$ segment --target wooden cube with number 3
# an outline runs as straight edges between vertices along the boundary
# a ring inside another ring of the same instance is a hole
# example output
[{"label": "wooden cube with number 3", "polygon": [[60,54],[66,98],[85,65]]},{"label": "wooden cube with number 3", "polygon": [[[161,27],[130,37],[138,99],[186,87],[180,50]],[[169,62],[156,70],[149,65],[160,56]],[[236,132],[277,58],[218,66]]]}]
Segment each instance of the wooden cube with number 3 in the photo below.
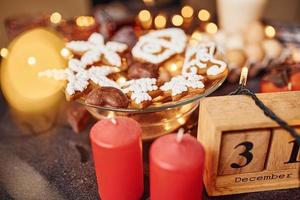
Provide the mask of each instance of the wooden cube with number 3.
[{"label": "wooden cube with number 3", "polygon": [[[214,196],[250,192],[270,190],[300,187],[300,143],[295,140],[288,132],[284,130],[275,122],[265,116],[263,112],[258,108],[250,97],[240,96],[209,97],[200,102],[200,108],[198,134],[198,140],[204,145],[206,152],[206,157],[204,181],[208,194]],[[258,98],[262,101],[281,118],[285,120],[290,125],[296,128],[299,134],[300,130],[300,92],[285,92],[282,93],[258,94]]]}]

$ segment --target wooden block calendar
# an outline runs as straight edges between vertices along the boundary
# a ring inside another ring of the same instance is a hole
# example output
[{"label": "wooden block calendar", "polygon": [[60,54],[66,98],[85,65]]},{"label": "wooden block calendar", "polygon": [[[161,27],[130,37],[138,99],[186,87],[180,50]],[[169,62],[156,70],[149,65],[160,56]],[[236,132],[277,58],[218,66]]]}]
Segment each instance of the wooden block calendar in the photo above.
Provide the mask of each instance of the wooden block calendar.
[{"label": "wooden block calendar", "polygon": [[[206,189],[209,195],[213,196],[280,189],[293,188],[300,187],[300,144],[276,123],[264,115],[263,111],[258,108],[250,97],[239,95],[237,96],[209,97],[200,102],[199,124],[198,131],[198,140],[204,145],[206,152],[206,165],[204,175],[204,181]],[[263,94],[257,94],[258,98],[264,102],[270,109],[289,124],[300,132],[300,91],[296,92],[290,92]]]}]

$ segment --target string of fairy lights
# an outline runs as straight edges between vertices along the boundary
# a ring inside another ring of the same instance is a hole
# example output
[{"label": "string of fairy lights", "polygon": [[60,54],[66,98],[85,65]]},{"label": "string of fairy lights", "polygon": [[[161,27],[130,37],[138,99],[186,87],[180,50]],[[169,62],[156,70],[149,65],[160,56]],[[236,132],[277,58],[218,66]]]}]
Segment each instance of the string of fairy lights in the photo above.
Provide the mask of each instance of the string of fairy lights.
[{"label": "string of fairy lights", "polygon": [[[143,29],[160,29],[164,28],[169,24],[176,27],[185,27],[185,25],[190,25],[194,19],[201,21],[199,22],[205,24],[204,29],[205,32],[212,35],[218,32],[218,27],[215,23],[210,21],[211,17],[211,13],[205,9],[199,9],[196,15],[195,10],[191,5],[186,5],[181,8],[179,13],[169,16],[163,13],[157,13],[156,15],[145,9],[139,11],[136,19]],[[88,27],[93,26],[96,22],[94,16],[80,16],[75,19],[75,24],[79,27]],[[49,17],[49,21],[54,25],[58,25],[64,20],[62,14],[58,12],[53,12]],[[265,28],[265,35],[269,38],[274,38],[276,34],[276,29],[268,24]],[[8,56],[9,52],[8,48],[0,48],[0,57],[5,58]],[[199,40],[202,36],[201,32],[197,30],[192,33],[192,38],[195,38]],[[147,6],[154,6],[154,0],[143,0]],[[34,57],[28,57],[28,64],[33,65],[36,63]],[[69,53],[66,49],[62,49],[61,53],[63,57],[69,57]]]},{"label": "string of fairy lights", "polygon": [[[162,13],[158,13],[156,16],[152,14],[149,10],[145,9],[141,10],[138,14],[137,19],[141,26],[145,29],[149,29],[153,28],[160,29],[165,28],[169,22],[174,26],[178,27],[183,26],[189,24],[191,24],[194,19],[195,15],[195,10],[189,5],[185,5],[180,9],[180,13],[172,15],[173,16],[166,16],[168,15]],[[211,19],[211,14],[208,10],[204,9],[200,9],[197,14],[197,17],[200,22],[203,22],[207,23],[205,27],[205,30],[209,33],[213,34],[217,32],[218,28],[216,24],[208,21]]]}]

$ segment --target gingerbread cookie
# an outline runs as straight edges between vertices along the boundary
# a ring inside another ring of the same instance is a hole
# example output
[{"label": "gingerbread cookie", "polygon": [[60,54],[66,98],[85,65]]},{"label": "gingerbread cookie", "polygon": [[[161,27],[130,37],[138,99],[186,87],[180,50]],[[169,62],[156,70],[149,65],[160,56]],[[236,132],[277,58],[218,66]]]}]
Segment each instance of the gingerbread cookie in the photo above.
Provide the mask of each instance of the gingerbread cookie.
[{"label": "gingerbread cookie", "polygon": [[204,74],[206,71],[207,63],[210,59],[214,57],[215,48],[215,44],[211,42],[206,42],[208,43],[199,43],[195,45],[191,45],[187,47],[185,55],[184,64],[183,63],[182,73],[186,73],[192,71],[196,72],[196,71],[200,74]]},{"label": "gingerbread cookie", "polygon": [[73,100],[83,96],[87,91],[88,93],[90,81],[100,86],[113,87],[120,89],[119,85],[115,82],[107,77],[109,75],[116,72],[116,70],[114,67],[104,66],[93,66],[87,70],[86,67],[82,62],[77,59],[71,59],[68,63],[68,68],[63,70],[54,69],[52,70],[47,70],[39,73],[38,75],[46,77],[53,78],[57,80],[67,80],[66,90],[66,94],[67,100]]},{"label": "gingerbread cookie", "polygon": [[191,73],[187,73],[174,77],[168,82],[167,82],[159,88],[164,92],[166,98],[170,96],[171,96],[173,101],[176,101],[187,95],[189,92],[196,93],[202,93],[204,90],[204,83],[201,81],[205,78],[204,77],[193,72]]},{"label": "gingerbread cookie", "polygon": [[206,74],[208,79],[213,80],[221,78],[225,76],[228,71],[227,66],[228,65],[224,62],[215,58],[211,58],[210,61],[210,62],[212,65],[207,68]]},{"label": "gingerbread cookie", "polygon": [[123,43],[118,42],[110,41],[105,44],[104,39],[104,38],[101,34],[97,33],[93,33],[89,38],[87,41],[72,41],[66,44],[66,47],[73,52],[82,56],[81,59],[82,63],[86,65],[91,65],[95,63],[100,61],[105,64],[112,66],[120,67],[122,63],[121,62],[121,58],[119,54],[117,53],[121,53],[123,52],[127,49],[127,45]]},{"label": "gingerbread cookie", "polygon": [[132,56],[142,61],[148,62],[154,64],[158,64],[168,59],[172,56],[183,52],[185,48],[187,39],[185,33],[181,29],[177,28],[167,28],[169,29],[164,29],[151,32],[145,35],[141,36],[135,46],[133,47],[132,52]]},{"label": "gingerbread cookie", "polygon": [[130,97],[132,101],[131,105],[134,107],[142,109],[148,106],[152,103],[152,99],[160,95],[162,93],[161,92],[156,84],[157,79],[153,78],[142,78],[140,79],[136,79],[125,82],[122,86],[122,91]]}]

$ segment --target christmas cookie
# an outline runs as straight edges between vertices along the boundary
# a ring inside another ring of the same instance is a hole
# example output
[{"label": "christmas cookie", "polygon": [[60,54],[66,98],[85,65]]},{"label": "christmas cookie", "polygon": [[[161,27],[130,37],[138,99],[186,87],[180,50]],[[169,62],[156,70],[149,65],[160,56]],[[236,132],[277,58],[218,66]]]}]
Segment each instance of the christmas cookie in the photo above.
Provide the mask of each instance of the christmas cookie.
[{"label": "christmas cookie", "polygon": [[113,41],[109,41],[105,45],[104,38],[101,34],[97,33],[93,33],[89,38],[87,41],[72,41],[66,44],[66,47],[70,50],[76,54],[81,56],[81,61],[86,65],[93,65],[93,64],[101,61],[102,64],[104,64],[112,66],[121,67],[122,61],[121,63],[121,58],[119,54],[123,52],[127,49],[127,45],[123,43]]},{"label": "christmas cookie", "polygon": [[190,93],[196,93],[198,94],[203,92],[205,87],[203,82],[201,81],[204,79],[202,75],[198,75],[195,73],[186,73],[172,78],[169,82],[167,82],[159,88],[164,92],[165,97],[167,97],[171,96],[173,101],[176,101],[180,99]]},{"label": "christmas cookie", "polygon": [[147,62],[154,64],[158,64],[164,62],[172,56],[183,52],[186,46],[187,38],[183,30],[176,28],[167,28],[169,29],[164,29],[151,32],[145,35],[141,36],[135,46],[133,47],[132,52],[132,56],[142,61]]},{"label": "christmas cookie", "polygon": [[128,95],[131,99],[132,100],[131,104],[133,107],[140,108],[144,108],[148,106],[152,103],[152,99],[160,95],[162,93],[161,92],[156,84],[156,79],[154,78],[140,78],[142,79],[137,79],[128,81],[123,84],[122,87],[122,91]]}]

